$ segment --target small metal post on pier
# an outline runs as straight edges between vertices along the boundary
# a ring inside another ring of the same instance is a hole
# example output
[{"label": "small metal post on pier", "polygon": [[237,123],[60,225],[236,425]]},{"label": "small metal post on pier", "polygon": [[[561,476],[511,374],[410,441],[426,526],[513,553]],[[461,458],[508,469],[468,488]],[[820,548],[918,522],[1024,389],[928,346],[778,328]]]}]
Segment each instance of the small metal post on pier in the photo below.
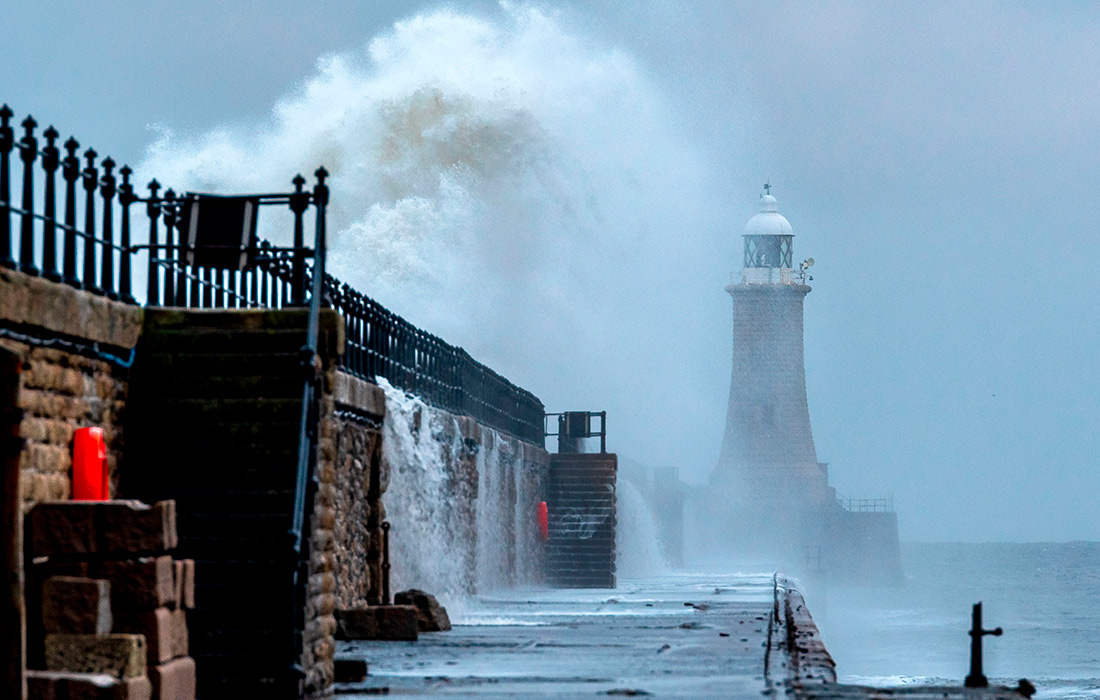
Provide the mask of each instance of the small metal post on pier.
[{"label": "small metal post on pier", "polygon": [[382,548],[382,605],[391,605],[390,574],[391,566],[389,552],[389,533],[391,526],[388,521],[384,521],[381,525],[383,535]]},{"label": "small metal post on pier", "polygon": [[972,618],[972,627],[969,633],[971,637],[970,673],[963,682],[966,687],[979,688],[988,687],[988,680],[983,672],[982,637],[986,635],[999,636],[1003,634],[1002,628],[998,627],[992,630],[986,630],[982,628],[982,602],[973,605]]}]

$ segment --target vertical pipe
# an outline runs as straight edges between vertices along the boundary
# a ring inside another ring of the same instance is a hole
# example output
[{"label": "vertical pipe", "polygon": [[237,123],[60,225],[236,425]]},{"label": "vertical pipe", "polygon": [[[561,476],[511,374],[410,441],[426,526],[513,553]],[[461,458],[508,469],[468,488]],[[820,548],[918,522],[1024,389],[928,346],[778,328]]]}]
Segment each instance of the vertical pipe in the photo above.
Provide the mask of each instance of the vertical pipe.
[{"label": "vertical pipe", "polygon": [[174,219],[175,235],[177,243],[175,262],[175,295],[174,306],[186,308],[188,304],[188,274],[189,270],[188,257],[190,243],[187,231],[183,230],[183,213],[190,204],[189,200],[185,197],[179,199],[176,205],[176,215]]},{"label": "vertical pipe", "polygon": [[602,411],[600,415],[601,415],[601,453],[606,453],[606,411]]},{"label": "vertical pipe", "polygon": [[226,299],[225,288],[224,271],[220,269],[210,268],[212,282],[216,287],[216,308],[226,308]]},{"label": "vertical pipe", "polygon": [[390,576],[391,565],[390,560],[389,533],[392,525],[387,521],[384,521],[381,525],[383,534],[382,553],[383,557],[382,564],[382,605],[391,605]]},{"label": "vertical pipe", "polygon": [[175,302],[175,259],[177,251],[175,247],[175,225],[176,215],[175,192],[170,187],[165,193],[163,202],[161,206],[164,216],[165,232],[163,293],[163,306],[173,306]]},{"label": "vertical pipe", "polygon": [[203,267],[200,271],[200,275],[203,281],[202,290],[201,306],[204,308],[213,308],[214,301],[211,276],[212,270]]},{"label": "vertical pipe", "polygon": [[96,263],[95,212],[95,193],[98,181],[98,172],[95,166],[95,160],[97,153],[90,148],[85,151],[84,155],[87,164],[82,174],[83,184],[86,193],[85,202],[85,224],[83,248],[84,254],[83,276],[82,287],[86,290],[96,293],[101,292],[96,283],[97,267]]},{"label": "vertical pipe", "polygon": [[150,192],[146,205],[146,211],[150,222],[147,279],[147,297],[146,304],[150,306],[160,305],[159,275],[160,267],[158,260],[162,253],[159,244],[158,221],[160,214],[160,204],[157,194],[161,186],[154,178],[147,186]]},{"label": "vertical pipe", "polygon": [[239,271],[235,269],[228,270],[230,294],[230,304],[231,308],[241,308],[241,288]]},{"label": "vertical pipe", "polygon": [[119,188],[119,202],[121,210],[120,223],[121,227],[120,240],[119,275],[119,297],[121,301],[130,304],[137,303],[132,294],[131,266],[132,260],[131,239],[131,225],[129,207],[136,199],[130,177],[134,171],[125,164],[119,172],[122,176],[122,182]]},{"label": "vertical pipe", "polygon": [[100,191],[103,202],[103,223],[102,234],[103,246],[100,285],[106,295],[112,299],[119,299],[115,288],[114,263],[115,253],[113,235],[113,202],[116,192],[116,179],[113,173],[115,163],[112,158],[108,157],[102,163],[104,172],[100,182]]},{"label": "vertical pipe", "polygon": [[270,308],[269,286],[270,268],[270,245],[267,241],[263,241],[260,246],[262,255],[264,256],[266,261],[259,270],[261,275],[259,282],[259,288],[258,301],[261,308]]},{"label": "vertical pipe", "polygon": [[55,282],[62,280],[58,270],[56,256],[56,172],[60,163],[60,152],[55,143],[59,135],[54,127],[50,126],[44,133],[47,143],[42,152],[42,165],[45,173],[44,196],[43,251],[43,275],[48,279]]},{"label": "vertical pipe", "polygon": [[36,276],[40,273],[34,263],[33,165],[38,156],[37,141],[32,132],[38,123],[29,115],[21,124],[25,128],[25,133],[19,144],[20,157],[24,164],[23,173],[23,181],[21,227],[20,257],[19,270],[29,275]]},{"label": "vertical pipe", "polygon": [[10,123],[13,113],[6,103],[0,109],[0,266],[12,269],[16,267],[15,261],[12,256],[11,233],[10,195],[10,153],[14,144],[14,133]]},{"label": "vertical pipe", "polygon": [[80,161],[76,154],[80,144],[71,136],[64,144],[67,154],[62,163],[62,174],[66,184],[65,207],[65,225],[62,262],[63,280],[66,284],[76,287],[80,287],[80,279],[77,273],[76,188],[76,182],[80,175]]}]

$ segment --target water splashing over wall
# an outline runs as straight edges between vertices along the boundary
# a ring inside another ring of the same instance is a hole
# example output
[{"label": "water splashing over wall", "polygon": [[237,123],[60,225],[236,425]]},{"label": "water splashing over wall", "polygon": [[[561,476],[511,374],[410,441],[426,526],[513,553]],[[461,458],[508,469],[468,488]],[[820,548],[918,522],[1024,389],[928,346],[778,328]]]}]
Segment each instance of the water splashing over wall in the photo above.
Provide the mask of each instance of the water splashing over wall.
[{"label": "water splashing over wall", "polygon": [[649,577],[667,570],[667,565],[660,551],[657,522],[653,513],[639,489],[628,479],[620,479],[617,484],[617,540],[616,567],[618,576],[625,578]]},{"label": "water splashing over wall", "polygon": [[387,518],[391,523],[392,591],[413,587],[430,591],[447,604],[461,600],[471,594],[533,580],[541,569],[534,519],[534,504],[541,500],[540,466],[524,456],[531,447],[471,421],[432,407],[379,379],[387,397],[383,439],[383,470],[388,473],[388,486],[383,498]]}]

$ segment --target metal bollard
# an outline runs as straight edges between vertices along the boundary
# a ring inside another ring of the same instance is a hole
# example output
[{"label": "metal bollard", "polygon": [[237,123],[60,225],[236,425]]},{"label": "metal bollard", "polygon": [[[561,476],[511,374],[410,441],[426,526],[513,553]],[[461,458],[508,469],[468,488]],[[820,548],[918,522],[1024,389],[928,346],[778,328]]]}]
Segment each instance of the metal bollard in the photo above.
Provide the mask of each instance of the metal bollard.
[{"label": "metal bollard", "polygon": [[382,553],[383,557],[382,564],[382,605],[391,605],[390,580],[390,574],[389,539],[389,533],[391,526],[388,521],[384,521],[381,525],[383,533],[383,542]]},{"label": "metal bollard", "polygon": [[1000,636],[1004,632],[1000,626],[992,630],[982,629],[982,602],[973,605],[972,618],[972,627],[969,633],[971,637],[970,673],[966,678],[963,684],[967,687],[981,688],[988,687],[988,680],[983,672],[982,645],[982,637],[986,635]]}]

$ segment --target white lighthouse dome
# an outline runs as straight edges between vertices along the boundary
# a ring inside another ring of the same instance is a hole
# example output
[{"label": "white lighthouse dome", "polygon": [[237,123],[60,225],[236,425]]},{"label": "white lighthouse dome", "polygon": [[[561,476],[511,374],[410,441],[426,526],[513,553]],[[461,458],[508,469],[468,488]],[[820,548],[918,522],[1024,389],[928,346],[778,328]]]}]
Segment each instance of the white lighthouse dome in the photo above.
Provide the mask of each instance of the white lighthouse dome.
[{"label": "white lighthouse dome", "polygon": [[753,216],[747,223],[745,229],[745,235],[793,235],[793,230],[788,220],[782,215],[778,213],[778,207],[776,198],[770,194],[763,194],[760,198],[760,208],[759,213]]}]

